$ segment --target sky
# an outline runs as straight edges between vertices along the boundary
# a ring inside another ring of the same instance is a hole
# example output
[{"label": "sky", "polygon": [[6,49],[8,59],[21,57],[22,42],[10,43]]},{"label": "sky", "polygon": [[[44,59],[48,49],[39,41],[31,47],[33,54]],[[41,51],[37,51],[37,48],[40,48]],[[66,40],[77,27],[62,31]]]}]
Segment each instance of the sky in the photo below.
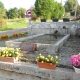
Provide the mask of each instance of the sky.
[{"label": "sky", "polygon": [[[32,5],[33,7],[36,0],[0,0],[4,5],[4,7],[8,10],[11,8],[17,7],[18,9],[21,8],[25,8],[26,10],[30,8]],[[55,1],[60,2],[62,1],[62,4],[64,4],[66,0],[55,0]],[[78,0],[78,1],[80,5],[80,0]]]}]

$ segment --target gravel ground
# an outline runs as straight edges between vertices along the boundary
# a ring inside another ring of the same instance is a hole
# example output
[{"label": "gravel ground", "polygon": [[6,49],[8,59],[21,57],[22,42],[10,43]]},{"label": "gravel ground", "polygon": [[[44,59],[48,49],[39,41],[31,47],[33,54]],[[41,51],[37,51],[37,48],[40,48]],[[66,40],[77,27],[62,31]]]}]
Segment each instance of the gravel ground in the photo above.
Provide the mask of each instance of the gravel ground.
[{"label": "gravel ground", "polygon": [[72,66],[70,62],[69,61],[69,60],[71,56],[71,55],[75,55],[79,53],[80,53],[80,38],[70,38],[59,51],[58,54],[59,54],[59,58],[61,58],[60,64],[62,65],[69,66],[67,67]]}]

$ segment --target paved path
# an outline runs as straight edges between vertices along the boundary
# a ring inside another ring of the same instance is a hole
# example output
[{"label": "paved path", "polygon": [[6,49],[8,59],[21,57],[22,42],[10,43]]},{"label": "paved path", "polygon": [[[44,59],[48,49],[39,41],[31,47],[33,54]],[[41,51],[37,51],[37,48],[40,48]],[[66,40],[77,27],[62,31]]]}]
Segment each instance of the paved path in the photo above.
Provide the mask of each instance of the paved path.
[{"label": "paved path", "polygon": [[27,27],[22,28],[18,29],[17,29],[4,31],[0,31],[0,36],[4,34],[12,35],[13,33],[17,33],[26,32],[27,31]]}]

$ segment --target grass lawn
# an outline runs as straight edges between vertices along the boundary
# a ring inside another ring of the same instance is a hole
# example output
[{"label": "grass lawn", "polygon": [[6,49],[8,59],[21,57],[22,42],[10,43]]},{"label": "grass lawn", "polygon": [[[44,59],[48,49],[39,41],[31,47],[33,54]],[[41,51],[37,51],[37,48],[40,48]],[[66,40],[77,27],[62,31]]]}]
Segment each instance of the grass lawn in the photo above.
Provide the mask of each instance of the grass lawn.
[{"label": "grass lawn", "polygon": [[7,20],[7,25],[4,27],[0,28],[0,31],[10,30],[15,29],[22,28],[27,26],[27,22],[25,18],[21,19],[11,19]]}]

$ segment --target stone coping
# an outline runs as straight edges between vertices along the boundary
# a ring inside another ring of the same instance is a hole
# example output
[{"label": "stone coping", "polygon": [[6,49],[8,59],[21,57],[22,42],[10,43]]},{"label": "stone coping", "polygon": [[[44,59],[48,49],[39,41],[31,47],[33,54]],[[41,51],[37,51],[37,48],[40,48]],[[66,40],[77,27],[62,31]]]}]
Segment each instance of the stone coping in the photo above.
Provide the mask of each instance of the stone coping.
[{"label": "stone coping", "polygon": [[52,54],[54,54],[59,51],[59,50],[69,38],[70,36],[70,34],[66,34],[65,36],[60,39],[54,44],[52,44],[47,47],[47,51]]},{"label": "stone coping", "polygon": [[59,76],[60,80],[64,79],[62,80],[69,80],[67,79],[71,80],[75,80],[72,78],[76,77],[76,73],[71,69],[62,68],[56,67],[56,69],[55,70],[40,68],[36,65],[38,64],[23,63],[23,62],[12,63],[4,62],[0,61],[0,69],[3,70],[11,71],[12,73],[12,71],[15,72],[25,74],[32,75],[40,77],[45,78],[52,80],[55,78],[56,80]]},{"label": "stone coping", "polygon": [[31,39],[38,36],[44,35],[44,33],[40,34],[38,34],[26,37],[18,39],[11,40],[7,41],[5,41],[5,45],[8,47],[19,48],[20,48],[20,44],[23,42],[20,42],[26,39]]}]

